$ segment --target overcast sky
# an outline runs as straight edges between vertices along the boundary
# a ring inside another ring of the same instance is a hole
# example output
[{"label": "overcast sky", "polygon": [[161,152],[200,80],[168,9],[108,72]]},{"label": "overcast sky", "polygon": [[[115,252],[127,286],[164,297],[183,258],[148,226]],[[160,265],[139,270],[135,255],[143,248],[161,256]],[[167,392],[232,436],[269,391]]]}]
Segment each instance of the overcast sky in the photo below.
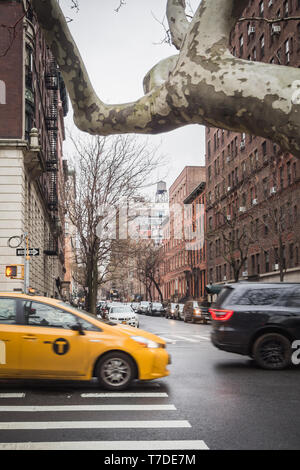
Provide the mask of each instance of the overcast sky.
[{"label": "overcast sky", "polygon": [[[99,97],[108,104],[117,103],[124,103],[133,101],[143,95],[142,85],[145,74],[160,60],[176,53],[176,49],[166,44],[160,44],[165,35],[163,27],[158,21],[163,21],[165,16],[166,0],[126,0],[126,4],[116,14],[115,10],[119,5],[119,0],[81,0],[79,13],[69,9],[72,0],[61,0],[60,3],[66,16],[72,17],[73,21],[68,24],[76,41],[86,66],[92,83]],[[159,153],[165,156],[167,167],[156,174],[158,180],[162,177],[166,180],[168,189],[185,165],[204,165],[205,142],[203,126],[191,125],[174,131],[156,136],[141,136],[140,139],[147,139],[150,145],[160,145]],[[72,125],[72,108],[65,123],[69,129]],[[67,141],[65,145],[66,157],[70,153],[70,147]],[[190,4],[196,8],[199,1],[192,0]]]}]

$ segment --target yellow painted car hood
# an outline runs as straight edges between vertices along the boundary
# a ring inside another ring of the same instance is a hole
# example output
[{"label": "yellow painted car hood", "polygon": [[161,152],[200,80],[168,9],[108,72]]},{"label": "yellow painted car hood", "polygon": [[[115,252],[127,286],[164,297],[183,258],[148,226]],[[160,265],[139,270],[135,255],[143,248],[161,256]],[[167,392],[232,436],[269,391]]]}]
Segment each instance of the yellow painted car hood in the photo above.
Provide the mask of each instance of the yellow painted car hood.
[{"label": "yellow painted car hood", "polygon": [[141,336],[153,341],[157,342],[157,343],[165,345],[166,343],[163,339],[156,335],[147,331],[139,329],[139,328],[132,327],[128,325],[123,324],[119,324],[115,326],[114,325],[114,330],[116,330],[120,331],[120,333],[126,334],[130,337],[131,336]]}]

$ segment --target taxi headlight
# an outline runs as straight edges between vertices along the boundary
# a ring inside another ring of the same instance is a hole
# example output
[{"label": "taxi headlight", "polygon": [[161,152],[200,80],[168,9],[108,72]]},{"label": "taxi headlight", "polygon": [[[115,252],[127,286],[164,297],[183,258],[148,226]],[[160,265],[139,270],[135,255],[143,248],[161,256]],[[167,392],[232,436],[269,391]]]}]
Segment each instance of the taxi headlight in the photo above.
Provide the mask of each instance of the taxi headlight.
[{"label": "taxi headlight", "polygon": [[131,336],[131,340],[132,339],[141,345],[148,348],[159,348],[160,346],[159,344],[153,341],[143,337],[139,336]]}]

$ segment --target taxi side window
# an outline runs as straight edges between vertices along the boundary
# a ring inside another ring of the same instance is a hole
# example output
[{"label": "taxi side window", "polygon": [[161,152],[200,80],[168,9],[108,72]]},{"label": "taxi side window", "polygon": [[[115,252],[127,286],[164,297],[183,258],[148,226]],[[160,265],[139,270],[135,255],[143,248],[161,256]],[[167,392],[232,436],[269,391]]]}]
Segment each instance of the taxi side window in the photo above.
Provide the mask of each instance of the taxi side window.
[{"label": "taxi side window", "polygon": [[1,298],[0,301],[0,324],[15,324],[16,322],[16,303],[14,299],[9,299]]},{"label": "taxi side window", "polygon": [[58,309],[49,305],[31,301],[25,301],[24,304],[24,316],[26,325],[47,327],[58,328],[71,329],[77,322],[77,318],[70,313],[60,309]]},{"label": "taxi side window", "polygon": [[25,301],[24,304],[24,316],[26,325],[47,327],[68,329],[72,329],[73,326],[80,323],[84,331],[101,331],[100,329],[87,321],[74,315],[71,313],[66,311],[49,305],[31,301]]}]

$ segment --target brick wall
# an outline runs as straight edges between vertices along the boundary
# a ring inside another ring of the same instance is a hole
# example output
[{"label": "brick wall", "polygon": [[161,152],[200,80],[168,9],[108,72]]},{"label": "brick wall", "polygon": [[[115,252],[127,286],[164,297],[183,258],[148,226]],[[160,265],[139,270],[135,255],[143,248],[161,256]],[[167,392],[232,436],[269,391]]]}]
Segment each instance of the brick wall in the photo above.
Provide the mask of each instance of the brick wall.
[{"label": "brick wall", "polygon": [[[0,16],[1,20],[0,33],[0,79],[1,83],[0,110],[0,138],[16,138],[21,139],[23,136],[23,43],[23,21],[18,21],[22,18],[23,12],[23,8],[21,2],[13,1],[0,1]],[[17,25],[13,29],[7,27]]]}]

